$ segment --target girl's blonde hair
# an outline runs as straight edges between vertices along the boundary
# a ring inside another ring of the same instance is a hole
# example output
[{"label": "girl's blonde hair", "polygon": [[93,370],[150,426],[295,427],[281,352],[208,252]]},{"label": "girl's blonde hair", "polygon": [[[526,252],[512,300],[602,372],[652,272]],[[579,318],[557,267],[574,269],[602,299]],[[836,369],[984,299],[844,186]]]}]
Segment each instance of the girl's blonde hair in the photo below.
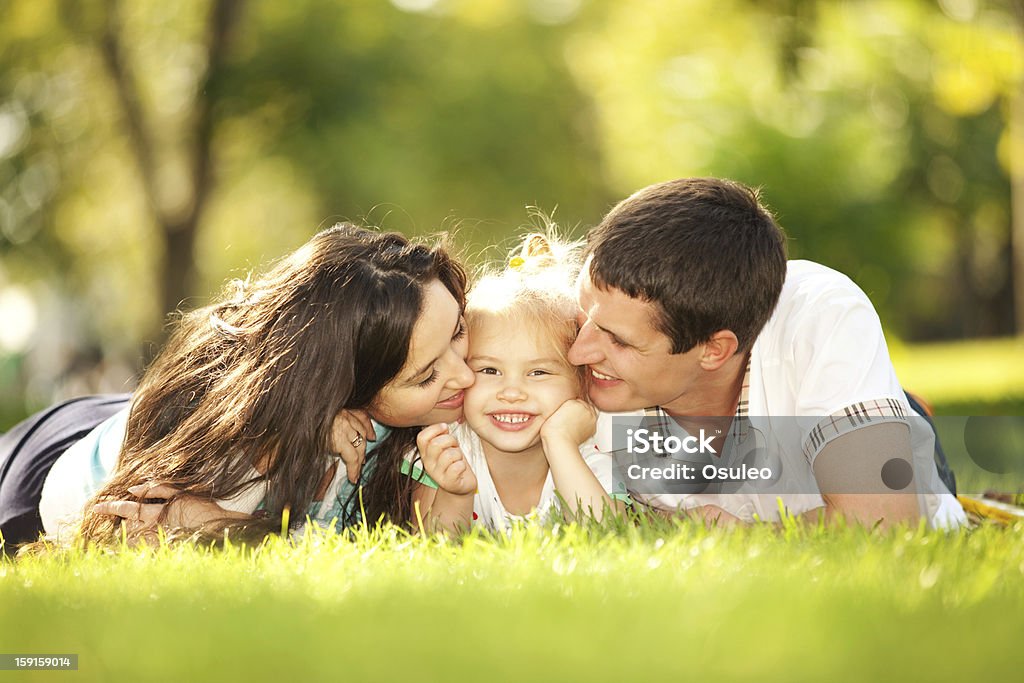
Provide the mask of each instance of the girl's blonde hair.
[{"label": "girl's blonde hair", "polygon": [[495,316],[505,320],[513,320],[520,326],[544,332],[552,340],[561,360],[568,364],[567,353],[578,332],[577,315],[578,306],[574,289],[575,281],[580,269],[581,244],[559,238],[550,227],[547,234],[531,233],[524,238],[521,246],[514,251],[502,270],[487,272],[480,276],[467,297],[466,320],[471,331],[486,316]]}]

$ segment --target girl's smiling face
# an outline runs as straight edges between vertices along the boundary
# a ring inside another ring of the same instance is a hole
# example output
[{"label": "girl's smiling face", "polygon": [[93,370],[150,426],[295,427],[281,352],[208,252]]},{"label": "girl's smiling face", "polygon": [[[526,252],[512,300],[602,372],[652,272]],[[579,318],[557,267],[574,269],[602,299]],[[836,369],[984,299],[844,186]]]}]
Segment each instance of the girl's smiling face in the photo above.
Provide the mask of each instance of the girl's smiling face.
[{"label": "girl's smiling face", "polygon": [[466,326],[457,301],[439,280],[425,287],[422,311],[413,330],[407,360],[399,374],[379,392],[369,409],[370,416],[379,423],[393,427],[423,426],[443,422],[454,422],[461,418],[464,398],[464,390],[472,384],[475,376],[465,363],[468,344]]},{"label": "girl's smiling face", "polygon": [[521,320],[511,320],[499,315],[480,313],[475,317],[471,336],[468,363],[475,376],[475,382],[465,393],[465,420],[483,441],[503,452],[520,452],[538,444],[542,425],[564,402],[579,397],[580,388],[577,370],[565,360],[565,349],[560,350],[541,324],[531,324]]}]

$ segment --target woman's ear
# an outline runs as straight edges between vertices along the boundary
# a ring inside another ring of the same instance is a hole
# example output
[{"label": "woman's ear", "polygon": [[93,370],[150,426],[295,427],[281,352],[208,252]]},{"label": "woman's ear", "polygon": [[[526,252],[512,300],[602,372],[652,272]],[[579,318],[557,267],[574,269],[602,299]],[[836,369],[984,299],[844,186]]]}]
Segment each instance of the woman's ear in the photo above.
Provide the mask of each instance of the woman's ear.
[{"label": "woman's ear", "polygon": [[739,348],[737,336],[731,330],[720,330],[712,335],[710,339],[702,345],[701,365],[704,370],[713,371],[718,369],[730,359],[735,356]]}]

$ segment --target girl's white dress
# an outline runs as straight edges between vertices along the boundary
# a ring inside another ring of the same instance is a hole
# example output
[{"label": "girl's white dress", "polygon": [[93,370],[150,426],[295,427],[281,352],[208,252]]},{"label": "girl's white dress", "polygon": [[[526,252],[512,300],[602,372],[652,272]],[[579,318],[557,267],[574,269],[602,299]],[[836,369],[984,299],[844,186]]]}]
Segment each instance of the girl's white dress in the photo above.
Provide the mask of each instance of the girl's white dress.
[{"label": "girl's white dress", "polygon": [[[495,530],[503,531],[509,529],[514,523],[535,520],[544,522],[559,505],[559,498],[556,493],[552,475],[548,472],[537,507],[528,515],[522,516],[510,514],[504,507],[489,471],[480,437],[465,424],[451,423],[449,427],[450,432],[457,440],[478,481],[478,486],[473,503],[473,522]],[[593,440],[589,439],[580,446],[581,455],[611,499],[630,500],[623,486],[615,487],[613,483],[613,460],[611,455],[601,452]],[[424,485],[437,488],[436,483],[423,471],[417,452],[408,453],[402,468],[404,472]]]}]

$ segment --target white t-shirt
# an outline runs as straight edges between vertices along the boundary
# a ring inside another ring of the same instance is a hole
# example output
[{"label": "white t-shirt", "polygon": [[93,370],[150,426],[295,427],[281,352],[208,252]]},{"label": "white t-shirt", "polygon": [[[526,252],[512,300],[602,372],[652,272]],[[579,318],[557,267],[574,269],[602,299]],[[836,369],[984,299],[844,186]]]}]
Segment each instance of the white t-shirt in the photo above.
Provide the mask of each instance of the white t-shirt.
[{"label": "white t-shirt", "polygon": [[[127,425],[129,411],[126,407],[103,422],[64,452],[54,463],[44,481],[39,507],[44,529],[48,537],[68,542],[82,519],[85,505],[109,479],[117,464]],[[348,480],[345,466],[340,460],[322,502],[315,501],[308,512],[312,522],[325,527],[342,517],[354,487]],[[251,477],[258,480],[233,497],[214,501],[224,509],[252,515],[260,506],[266,496],[267,485],[254,468],[250,470]],[[387,435],[387,428],[374,423],[377,440],[368,444],[368,452]],[[324,467],[329,469],[334,459],[325,455]],[[298,525],[302,520],[292,520]]]},{"label": "white t-shirt", "polygon": [[[538,503],[532,512],[525,516],[511,514],[504,507],[488,467],[481,439],[465,424],[451,423],[449,427],[451,433],[456,439],[477,479],[478,487],[473,499],[473,523],[483,525],[493,530],[504,531],[510,529],[513,522],[544,521],[559,504],[552,475],[548,472]],[[591,438],[580,446],[581,456],[611,498],[621,500],[629,500],[624,487],[616,492],[613,487],[612,459],[610,455],[599,450]],[[413,451],[407,455],[402,467],[403,472],[431,488],[437,488],[436,483],[423,472],[417,453]]]},{"label": "white t-shirt", "polygon": [[[867,296],[847,276],[814,262],[798,260],[789,262],[784,286],[774,313],[752,346],[746,412],[754,425],[767,424],[769,428],[759,430],[767,439],[767,450],[780,460],[784,477],[773,486],[784,493],[747,493],[633,494],[633,498],[660,509],[673,510],[715,505],[742,519],[779,520],[779,498],[792,515],[825,506],[813,476],[812,463],[824,447],[834,439],[858,428],[885,422],[900,422],[910,427],[916,483],[922,515],[936,528],[951,528],[967,523],[965,512],[940,479],[934,460],[935,433],[910,408],[891,363],[879,318]],[[595,438],[600,449],[612,453],[612,414],[600,414]],[[620,415],[643,415],[644,410]]]},{"label": "white t-shirt", "polygon": [[82,519],[84,506],[107,480],[117,463],[126,428],[129,409],[124,408],[100,424],[84,437],[66,450],[54,463],[47,475],[41,493],[39,511],[47,537],[66,541]]}]

